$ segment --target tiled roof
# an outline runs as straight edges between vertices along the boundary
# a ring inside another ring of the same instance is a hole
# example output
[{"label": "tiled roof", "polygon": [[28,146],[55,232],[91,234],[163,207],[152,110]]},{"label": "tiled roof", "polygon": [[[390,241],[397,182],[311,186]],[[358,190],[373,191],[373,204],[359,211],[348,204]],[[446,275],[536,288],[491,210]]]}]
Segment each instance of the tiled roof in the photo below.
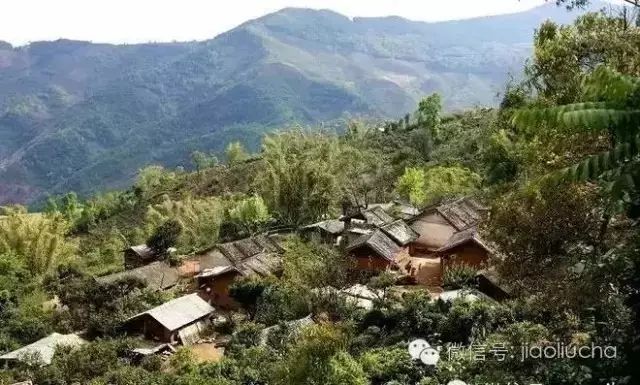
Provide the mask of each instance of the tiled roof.
[{"label": "tiled roof", "polygon": [[407,225],[407,223],[400,219],[388,224],[381,227],[381,230],[399,244],[399,245],[404,246],[416,240],[420,236],[417,232]]},{"label": "tiled roof", "polygon": [[348,252],[364,246],[368,247],[380,256],[390,261],[394,261],[396,254],[402,249],[396,243],[383,232],[378,229],[369,234],[364,235],[358,238],[351,244],[347,248]]},{"label": "tiled roof", "polygon": [[363,215],[367,223],[379,227],[388,224],[394,221],[394,218],[387,213],[381,206],[375,206],[362,211],[362,215]]},{"label": "tiled roof", "polygon": [[269,236],[263,235],[259,235],[257,236],[243,239],[218,245],[218,248],[225,257],[235,264],[239,263],[249,258],[261,253],[279,253],[283,251],[277,243],[272,240]]},{"label": "tiled roof", "polygon": [[488,210],[472,198],[462,198],[436,207],[436,210],[459,231],[474,227],[481,221],[482,217],[481,212]]},{"label": "tiled roof", "polygon": [[178,270],[163,262],[156,262],[137,268],[125,271],[96,278],[96,281],[100,283],[109,283],[127,277],[135,277],[145,281],[149,288],[163,290],[176,285],[179,280],[179,275]]},{"label": "tiled roof", "polygon": [[330,219],[323,221],[319,222],[309,225],[303,227],[303,230],[314,229],[318,228],[323,230],[331,234],[335,235],[339,235],[344,231],[345,225],[344,221],[337,219]]},{"label": "tiled roof", "polygon": [[487,251],[490,251],[490,249],[482,240],[476,230],[478,229],[472,228],[455,233],[451,236],[443,246],[435,252],[440,253],[445,252],[465,243],[469,242],[473,242],[483,248]]}]

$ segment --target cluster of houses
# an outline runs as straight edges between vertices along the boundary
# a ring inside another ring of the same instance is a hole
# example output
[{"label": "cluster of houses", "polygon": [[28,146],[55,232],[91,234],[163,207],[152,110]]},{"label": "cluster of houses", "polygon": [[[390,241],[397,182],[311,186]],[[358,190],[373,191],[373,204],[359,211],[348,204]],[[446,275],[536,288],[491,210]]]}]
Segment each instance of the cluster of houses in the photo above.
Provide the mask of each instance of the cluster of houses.
[{"label": "cluster of houses", "polygon": [[[452,265],[463,264],[482,270],[487,266],[492,251],[479,235],[478,226],[489,210],[471,198],[463,198],[419,210],[399,202],[369,205],[366,209],[344,210],[339,218],[325,220],[297,229],[302,238],[336,246],[353,258],[355,269],[371,272],[393,271],[407,283],[434,293],[440,292],[445,271]],[[185,257],[180,266],[175,267],[157,259],[152,250],[145,245],[134,246],[124,251],[126,271],[96,278],[97,282],[106,283],[130,276],[144,280],[149,288],[161,291],[186,283],[188,294],[129,318],[122,326],[131,334],[140,334],[157,345],[148,349],[141,349],[140,354],[153,354],[157,352],[170,352],[173,344],[189,345],[196,342],[216,310],[232,310],[238,307],[229,293],[230,286],[238,277],[280,275],[282,268],[282,257],[287,234],[277,233],[259,235],[218,245],[189,257]],[[85,342],[76,335],[54,334],[16,351],[0,356],[0,365],[15,360],[26,352],[36,352],[49,362],[53,353],[52,347],[59,343],[77,345]],[[362,308],[371,308],[375,295],[364,285],[355,285],[338,291]],[[509,294],[496,285],[497,277],[487,270],[477,278],[487,295],[500,300]],[[449,296],[467,295],[449,292]]]}]

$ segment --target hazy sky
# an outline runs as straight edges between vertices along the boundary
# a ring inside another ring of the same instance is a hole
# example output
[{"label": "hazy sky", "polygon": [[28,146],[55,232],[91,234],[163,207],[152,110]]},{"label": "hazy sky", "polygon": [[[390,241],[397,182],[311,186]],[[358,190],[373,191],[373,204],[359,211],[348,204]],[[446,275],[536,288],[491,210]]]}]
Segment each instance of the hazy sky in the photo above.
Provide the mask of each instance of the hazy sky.
[{"label": "hazy sky", "polygon": [[63,38],[89,40],[96,42],[131,43],[152,41],[199,40],[210,38],[245,21],[285,7],[329,8],[349,16],[378,16],[397,15],[416,20],[433,21],[514,12],[542,4],[543,0],[302,0],[2,0],[0,19],[0,39],[20,46],[31,41]]}]

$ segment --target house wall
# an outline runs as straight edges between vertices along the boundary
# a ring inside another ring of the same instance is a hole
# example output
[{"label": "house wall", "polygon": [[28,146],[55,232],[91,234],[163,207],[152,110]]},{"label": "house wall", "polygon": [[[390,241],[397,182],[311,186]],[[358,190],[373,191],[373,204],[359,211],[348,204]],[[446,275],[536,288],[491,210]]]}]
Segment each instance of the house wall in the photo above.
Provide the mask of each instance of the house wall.
[{"label": "house wall", "polygon": [[144,315],[142,318],[134,322],[129,329],[140,332],[144,335],[145,339],[159,341],[169,343],[177,343],[178,339],[177,332],[173,332],[167,329],[152,317],[148,315]]},{"label": "house wall", "polygon": [[384,258],[376,254],[371,250],[367,248],[364,247],[352,250],[351,254],[354,258],[356,262],[356,269],[362,271],[368,271],[379,272],[384,271],[391,267],[391,262]]},{"label": "house wall", "polygon": [[425,214],[414,221],[411,226],[420,236],[412,245],[412,252],[416,253],[432,251],[442,247],[447,241],[456,231],[456,229],[438,213],[434,211],[434,213]]},{"label": "house wall", "polygon": [[489,257],[488,251],[478,245],[474,242],[468,242],[450,250],[440,256],[442,257],[443,271],[450,266],[458,264],[462,264],[479,269],[483,268],[487,264]]},{"label": "house wall", "polygon": [[229,294],[229,289],[234,280],[239,276],[239,272],[230,272],[216,277],[200,279],[198,281],[198,288],[200,296],[206,301],[216,307],[227,309],[237,309],[239,305]]}]

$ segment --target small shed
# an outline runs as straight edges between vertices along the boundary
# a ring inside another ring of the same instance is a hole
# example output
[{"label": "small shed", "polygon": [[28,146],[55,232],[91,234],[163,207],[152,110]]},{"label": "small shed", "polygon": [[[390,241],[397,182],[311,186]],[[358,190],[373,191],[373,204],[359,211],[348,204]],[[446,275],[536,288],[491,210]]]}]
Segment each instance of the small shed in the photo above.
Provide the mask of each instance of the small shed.
[{"label": "small shed", "polygon": [[[204,322],[212,315],[215,310],[211,305],[201,298],[196,292],[170,301],[150,310],[140,313],[128,319],[125,324],[125,328],[130,331],[135,331],[143,333],[145,338],[173,344],[180,342],[186,343],[183,331],[193,325]],[[197,326],[195,330],[199,331],[201,329]],[[192,332],[192,328],[187,330]]]},{"label": "small shed", "polygon": [[11,366],[15,363],[21,361],[36,359],[45,366],[51,364],[56,349],[60,346],[76,347],[87,342],[76,334],[65,334],[53,333],[48,336],[33,343],[16,350],[0,356],[0,367],[4,367]]},{"label": "small shed", "polygon": [[159,291],[166,290],[173,287],[179,282],[180,278],[178,270],[163,262],[158,262],[149,263],[150,264],[129,270],[95,278],[98,283],[111,283],[123,278],[134,277],[142,280],[147,284],[148,288]]},{"label": "small shed", "polygon": [[145,244],[140,245],[132,246],[124,250],[124,264],[126,269],[130,269],[142,266],[150,263],[156,260],[157,256],[155,252],[150,247]]}]

